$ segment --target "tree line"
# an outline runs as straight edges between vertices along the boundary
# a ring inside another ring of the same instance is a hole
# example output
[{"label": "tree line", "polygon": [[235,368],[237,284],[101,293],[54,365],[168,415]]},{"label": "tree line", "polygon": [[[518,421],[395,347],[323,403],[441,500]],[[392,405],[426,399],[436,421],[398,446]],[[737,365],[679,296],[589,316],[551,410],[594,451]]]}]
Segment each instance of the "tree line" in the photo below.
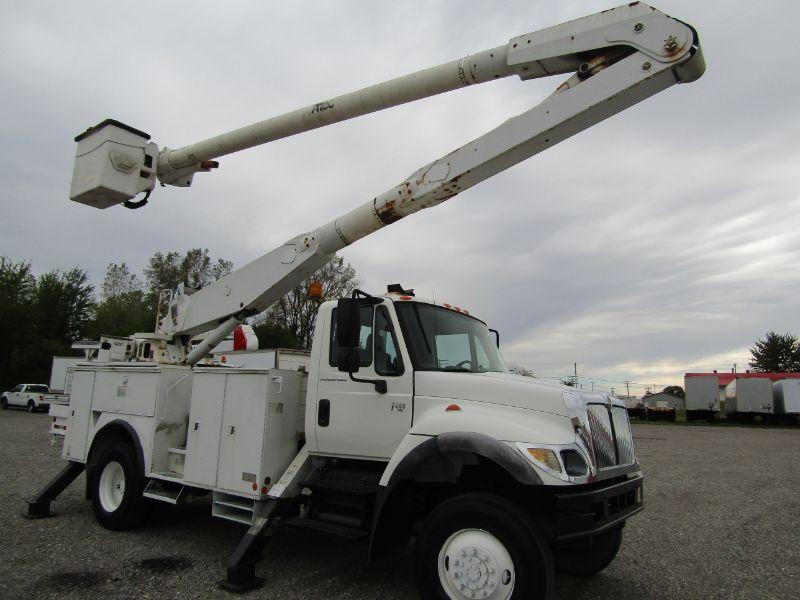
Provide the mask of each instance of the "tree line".
[{"label": "tree line", "polygon": [[[87,272],[79,267],[63,271],[54,270],[35,276],[30,262],[0,257],[0,391],[23,382],[48,383],[52,356],[75,354],[70,345],[79,339],[96,339],[101,335],[128,336],[138,332],[154,332],[159,296],[162,290],[173,290],[182,282],[187,288],[200,289],[230,273],[234,267],[232,261],[211,257],[207,249],[194,248],[182,253],[173,251],[153,254],[140,274],[133,272],[126,263],[109,263],[99,289],[95,289]],[[312,280],[322,283],[323,300],[349,295],[359,284],[353,267],[337,255],[330,263],[298,285],[268,310],[250,319],[262,347],[310,348],[320,298],[309,298],[307,291]]]}]

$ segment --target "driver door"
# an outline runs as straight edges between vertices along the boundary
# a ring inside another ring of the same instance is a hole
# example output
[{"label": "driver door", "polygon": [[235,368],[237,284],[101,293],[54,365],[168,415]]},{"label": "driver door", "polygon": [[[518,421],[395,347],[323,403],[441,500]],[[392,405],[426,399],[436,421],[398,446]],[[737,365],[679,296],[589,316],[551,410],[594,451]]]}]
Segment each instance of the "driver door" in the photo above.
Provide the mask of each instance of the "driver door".
[{"label": "driver door", "polygon": [[377,306],[361,306],[359,312],[361,323],[360,338],[360,369],[354,375],[357,379],[382,380],[387,383],[387,393],[377,393],[373,384],[353,381],[347,373],[340,372],[336,365],[335,308],[325,327],[327,350],[321,353],[317,402],[316,438],[319,452],[364,458],[389,459],[411,426],[412,414],[413,373],[408,360],[398,342],[397,328],[388,305],[382,304]]}]

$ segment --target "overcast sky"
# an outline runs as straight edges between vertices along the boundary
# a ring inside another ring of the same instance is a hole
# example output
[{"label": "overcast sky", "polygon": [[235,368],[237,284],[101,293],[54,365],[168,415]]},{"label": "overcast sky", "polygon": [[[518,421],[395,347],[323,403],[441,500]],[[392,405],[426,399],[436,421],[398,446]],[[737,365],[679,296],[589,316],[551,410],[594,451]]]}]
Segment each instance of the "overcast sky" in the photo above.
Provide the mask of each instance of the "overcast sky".
[{"label": "overcast sky", "polygon": [[[800,128],[797,24],[800,20],[800,3],[664,0],[656,7],[697,27],[709,69],[698,82],[672,88],[434,208],[399,222],[343,251],[370,292],[380,293],[392,282],[467,308],[501,331],[504,356],[546,377],[571,374],[574,361],[588,386],[623,389],[618,381],[633,380],[632,392],[641,393],[645,384],[681,383],[684,371],[745,369],[753,341],[770,330],[800,332],[800,191]],[[327,98],[504,43],[513,37],[614,6],[608,1],[406,2],[193,2],[189,3],[19,2],[5,4],[0,29],[1,132],[0,255],[31,261],[37,272],[80,265],[99,283],[109,262],[125,262],[138,271],[154,252],[202,247],[241,266],[293,236],[320,225],[402,181],[411,172],[543,100],[565,76],[524,83],[513,77],[400,107],[222,158],[218,172],[196,175],[192,189],[157,188],[147,208],[97,210],[68,201],[76,134],[110,116],[149,133],[160,146],[177,147]]]}]

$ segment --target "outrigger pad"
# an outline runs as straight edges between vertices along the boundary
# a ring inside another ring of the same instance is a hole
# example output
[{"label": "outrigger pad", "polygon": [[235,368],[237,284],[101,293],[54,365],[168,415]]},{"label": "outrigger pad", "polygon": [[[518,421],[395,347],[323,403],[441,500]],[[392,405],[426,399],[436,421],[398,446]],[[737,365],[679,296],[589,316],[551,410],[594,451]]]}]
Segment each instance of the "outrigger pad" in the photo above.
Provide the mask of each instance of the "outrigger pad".
[{"label": "outrigger pad", "polygon": [[48,518],[47,517],[55,516],[50,509],[50,501],[37,501],[31,500],[27,502],[28,506],[27,511],[21,513],[23,517],[30,519]]},{"label": "outrigger pad", "polygon": [[255,575],[255,564],[233,568],[229,567],[227,570],[227,578],[217,582],[220,588],[233,593],[243,593],[263,586],[266,580]]}]

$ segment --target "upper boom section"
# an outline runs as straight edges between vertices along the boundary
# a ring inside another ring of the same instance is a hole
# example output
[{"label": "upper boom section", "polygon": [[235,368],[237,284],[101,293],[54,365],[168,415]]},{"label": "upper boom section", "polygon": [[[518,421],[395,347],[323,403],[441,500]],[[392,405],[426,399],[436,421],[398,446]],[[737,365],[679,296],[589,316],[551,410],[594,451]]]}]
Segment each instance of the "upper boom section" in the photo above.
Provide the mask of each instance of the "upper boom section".
[{"label": "upper boom section", "polygon": [[[240,319],[263,310],[330,259],[336,251],[414,212],[436,205],[555,144],[679,82],[692,82],[703,74],[705,66],[695,30],[643,3],[634,3],[515,38],[507,44],[306,107],[176,150],[158,150],[145,133],[109,120],[79,136],[71,199],[101,208],[123,202],[132,208],[142,205],[129,202],[137,192],[152,190],[156,180],[188,187],[195,172],[213,167],[212,159],[253,146],[457,88],[516,74],[523,80],[556,74],[573,73],[547,100],[415,172],[394,187],[311,232],[301,234],[217,282],[188,296],[179,290],[170,303],[169,314],[159,323],[159,334],[175,339],[217,328],[209,341],[228,334]],[[189,363],[204,352],[202,348],[190,356]]]},{"label": "upper boom section", "polygon": [[160,151],[147,134],[112,120],[107,120],[76,137],[78,146],[70,198],[101,209],[125,202],[129,208],[139,207],[130,201],[139,193],[152,191],[157,181],[181,187],[190,187],[194,173],[217,167],[215,158],[321,127],[467,86],[515,75],[524,80],[558,74],[576,72],[585,77],[617,58],[638,50],[659,63],[673,65],[694,47],[696,51],[692,67],[679,75],[681,81],[690,81],[702,74],[704,66],[693,29],[643,3],[638,2],[513,38],[507,44],[472,54],[459,59],[313,104],[179,149],[164,148]]}]

